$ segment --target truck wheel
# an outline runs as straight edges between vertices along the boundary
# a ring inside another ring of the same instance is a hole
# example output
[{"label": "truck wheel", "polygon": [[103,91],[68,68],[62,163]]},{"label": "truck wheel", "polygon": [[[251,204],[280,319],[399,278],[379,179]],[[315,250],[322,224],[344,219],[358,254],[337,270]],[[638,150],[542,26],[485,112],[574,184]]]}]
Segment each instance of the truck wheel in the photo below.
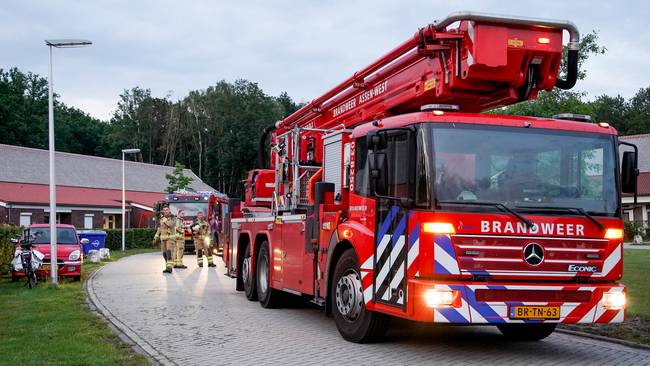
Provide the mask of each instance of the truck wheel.
[{"label": "truck wheel", "polygon": [[546,323],[542,324],[507,324],[497,325],[498,328],[505,337],[513,340],[526,341],[537,341],[545,338],[552,334],[558,324],[552,323]]},{"label": "truck wheel", "polygon": [[386,315],[369,311],[365,307],[360,273],[354,249],[347,249],[340,258],[336,264],[329,296],[335,323],[342,337],[348,341],[358,343],[372,342],[380,339],[385,333],[388,327],[389,319]]},{"label": "truck wheel", "polygon": [[253,301],[257,300],[257,291],[255,277],[253,269],[251,265],[252,261],[250,242],[246,247],[242,264],[241,269],[242,275],[242,279],[244,283],[244,289],[246,296],[248,300]]},{"label": "truck wheel", "polygon": [[257,269],[256,273],[257,277],[257,292],[260,303],[264,308],[275,308],[281,305],[282,301],[282,293],[279,291],[271,287],[270,278],[270,262],[269,245],[267,241],[263,241],[261,245],[257,258]]}]

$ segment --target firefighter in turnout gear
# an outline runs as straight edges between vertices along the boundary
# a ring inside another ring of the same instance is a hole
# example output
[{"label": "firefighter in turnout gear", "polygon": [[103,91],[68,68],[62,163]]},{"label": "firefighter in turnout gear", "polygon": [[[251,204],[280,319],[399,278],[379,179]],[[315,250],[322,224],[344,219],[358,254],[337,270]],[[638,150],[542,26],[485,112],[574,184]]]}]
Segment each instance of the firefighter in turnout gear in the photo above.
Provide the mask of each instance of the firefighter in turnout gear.
[{"label": "firefighter in turnout gear", "polygon": [[174,268],[181,269],[188,268],[183,264],[183,259],[185,243],[184,210],[179,210],[176,225],[176,234],[175,238],[176,240],[176,244],[175,248],[176,252],[174,264]]},{"label": "firefighter in turnout gear", "polygon": [[198,267],[203,267],[203,256],[204,254],[207,260],[208,267],[216,267],[213,260],[209,247],[209,242],[211,234],[209,223],[203,218],[203,212],[199,211],[197,214],[197,220],[193,223],[192,228],[193,237],[197,258]]},{"label": "firefighter in turnout gear", "polygon": [[165,261],[165,269],[162,273],[172,273],[172,267],[173,267],[176,255],[176,233],[177,219],[170,214],[169,206],[163,206],[162,215],[159,220],[158,228],[152,241],[153,246],[159,241],[160,241],[161,250]]}]

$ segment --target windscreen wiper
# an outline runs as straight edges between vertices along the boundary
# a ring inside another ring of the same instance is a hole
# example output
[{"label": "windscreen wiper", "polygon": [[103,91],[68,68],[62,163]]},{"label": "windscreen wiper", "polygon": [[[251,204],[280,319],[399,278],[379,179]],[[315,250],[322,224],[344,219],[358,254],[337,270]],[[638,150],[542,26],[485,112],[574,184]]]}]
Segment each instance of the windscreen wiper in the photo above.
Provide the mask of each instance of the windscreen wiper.
[{"label": "windscreen wiper", "polygon": [[605,229],[605,226],[582,208],[572,207],[555,207],[539,206],[541,207],[533,206],[516,206],[516,208],[532,210],[538,210],[545,211],[543,210],[555,211],[576,212],[583,216],[589,220],[593,223],[602,231]]},{"label": "windscreen wiper", "polygon": [[526,218],[509,207],[502,203],[497,202],[479,201],[438,201],[439,204],[462,205],[487,206],[494,207],[504,212],[509,213],[518,219],[526,224],[529,229],[530,229],[534,226],[533,222]]}]

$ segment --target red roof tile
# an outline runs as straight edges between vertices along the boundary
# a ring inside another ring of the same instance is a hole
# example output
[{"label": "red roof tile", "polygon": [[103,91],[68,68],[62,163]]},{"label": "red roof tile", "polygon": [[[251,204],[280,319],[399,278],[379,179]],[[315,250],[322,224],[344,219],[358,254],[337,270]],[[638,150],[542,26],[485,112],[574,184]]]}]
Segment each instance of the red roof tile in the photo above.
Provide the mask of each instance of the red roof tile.
[{"label": "red roof tile", "polygon": [[[94,188],[88,188],[64,186],[57,186],[57,205],[70,206],[116,207],[121,207],[121,190]],[[49,204],[49,185],[5,182],[0,182],[0,202],[19,204],[30,204],[45,205]],[[166,198],[164,193],[130,191],[126,191],[126,201],[131,202],[148,207],[152,207],[155,202]]]}]

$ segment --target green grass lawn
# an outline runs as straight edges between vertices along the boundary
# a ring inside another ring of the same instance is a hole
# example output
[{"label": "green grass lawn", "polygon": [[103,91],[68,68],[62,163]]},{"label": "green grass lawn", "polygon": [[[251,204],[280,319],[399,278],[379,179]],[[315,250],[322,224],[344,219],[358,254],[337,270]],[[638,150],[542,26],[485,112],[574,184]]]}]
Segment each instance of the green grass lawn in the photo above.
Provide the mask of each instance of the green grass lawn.
[{"label": "green grass lawn", "polygon": [[630,249],[624,250],[624,274],[622,282],[628,286],[628,316],[639,316],[645,318],[650,321],[650,250]]},{"label": "green grass lawn", "polygon": [[[17,365],[41,365],[45,364],[70,365],[148,365],[148,360],[143,356],[134,352],[130,346],[120,341],[115,332],[108,328],[105,322],[89,310],[81,282],[61,279],[59,289],[50,289],[48,280],[41,281],[32,291],[24,286],[24,281],[12,282],[9,277],[3,276],[0,280],[0,356],[0,364]],[[125,253],[114,252],[112,260],[128,255],[151,251],[152,250],[129,250]],[[90,271],[102,265],[85,262],[82,277],[85,279]]]}]

